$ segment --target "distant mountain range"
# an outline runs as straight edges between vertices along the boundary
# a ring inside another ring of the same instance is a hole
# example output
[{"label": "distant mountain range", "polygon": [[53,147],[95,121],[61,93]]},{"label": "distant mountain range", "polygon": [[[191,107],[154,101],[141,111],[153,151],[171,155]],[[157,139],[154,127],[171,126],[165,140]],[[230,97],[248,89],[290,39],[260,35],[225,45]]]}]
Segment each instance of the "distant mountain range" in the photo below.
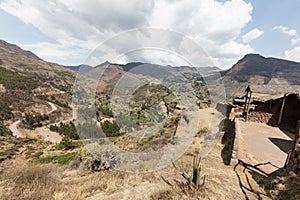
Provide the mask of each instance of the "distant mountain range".
[{"label": "distant mountain range", "polygon": [[[125,64],[110,63],[106,61],[106,62],[103,63],[95,67],[99,67],[111,65],[121,68],[124,71],[128,72],[138,66],[145,65],[153,65],[160,66],[160,65],[148,63],[137,62],[133,62]],[[210,72],[221,71],[221,69],[217,67],[213,66],[214,67],[205,67],[197,68],[199,67],[181,66],[169,66],[180,71],[185,71],[204,72]],[[80,70],[82,72],[87,72],[95,68],[89,65],[83,64],[76,66],[65,66],[65,68],[70,69],[77,72],[78,71]]]},{"label": "distant mountain range", "polygon": [[[196,68],[185,66],[177,66],[173,68],[192,76],[199,76],[199,72],[205,72],[205,74],[213,74],[216,72],[220,72],[226,87],[227,93],[231,94],[246,87],[249,84],[272,85],[300,85],[300,63],[276,58],[266,58],[258,54],[250,54],[246,55],[228,70],[223,70],[223,71],[216,67]],[[10,44],[0,39],[0,66],[23,74],[33,76],[43,80],[51,81],[61,85],[67,84],[71,84],[75,79],[76,74],[79,69],[82,72],[87,72],[95,68],[88,65],[70,66],[64,66],[57,64],[44,61],[31,52],[22,49],[16,45]],[[97,67],[101,67],[108,64],[114,67],[110,74],[122,71],[127,72],[140,65],[155,65],[146,63],[136,62],[125,64],[111,64],[107,62],[98,65]]]}]

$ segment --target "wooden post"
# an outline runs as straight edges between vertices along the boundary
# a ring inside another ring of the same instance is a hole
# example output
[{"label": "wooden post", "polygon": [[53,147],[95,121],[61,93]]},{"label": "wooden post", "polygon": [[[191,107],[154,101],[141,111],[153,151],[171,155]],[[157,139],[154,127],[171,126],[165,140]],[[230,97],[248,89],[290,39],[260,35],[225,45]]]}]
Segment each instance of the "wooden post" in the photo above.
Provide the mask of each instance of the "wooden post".
[{"label": "wooden post", "polygon": [[250,103],[252,95],[252,92],[250,90],[250,95],[248,100],[247,111],[247,116],[249,113]]},{"label": "wooden post", "polygon": [[[245,91],[246,93],[245,97],[246,97],[245,103],[244,107],[243,114],[245,118],[245,121],[247,121],[247,116],[248,112],[247,108],[248,100],[250,104],[251,92],[252,94],[252,92],[249,85],[248,86]],[[250,94],[250,99],[249,96],[249,92]]]},{"label": "wooden post", "polygon": [[283,100],[280,111],[278,121],[277,126],[281,126],[280,125],[282,118],[284,108],[286,99],[286,94],[284,94]]},{"label": "wooden post", "polygon": [[246,109],[248,97],[248,91],[245,96],[245,100],[243,114],[247,113],[246,112]]}]

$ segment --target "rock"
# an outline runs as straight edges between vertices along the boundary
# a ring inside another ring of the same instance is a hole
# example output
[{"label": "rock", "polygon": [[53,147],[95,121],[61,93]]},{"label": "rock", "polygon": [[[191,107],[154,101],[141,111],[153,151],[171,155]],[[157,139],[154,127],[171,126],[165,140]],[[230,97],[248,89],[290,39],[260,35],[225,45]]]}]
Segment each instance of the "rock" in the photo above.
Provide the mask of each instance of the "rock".
[{"label": "rock", "polygon": [[295,177],[297,176],[295,172],[291,171],[289,173],[290,176]]}]

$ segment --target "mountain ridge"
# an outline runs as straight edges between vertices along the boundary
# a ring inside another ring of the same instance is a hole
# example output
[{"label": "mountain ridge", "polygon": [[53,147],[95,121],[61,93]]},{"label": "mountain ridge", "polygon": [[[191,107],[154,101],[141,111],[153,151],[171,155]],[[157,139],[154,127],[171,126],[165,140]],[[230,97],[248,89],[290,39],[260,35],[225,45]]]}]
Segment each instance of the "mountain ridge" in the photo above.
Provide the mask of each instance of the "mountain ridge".
[{"label": "mountain ridge", "polygon": [[75,76],[75,72],[71,70],[66,68],[62,65],[45,61],[43,60],[33,53],[27,50],[25,50],[14,44],[11,44],[3,40],[0,40],[0,66],[5,68],[22,74],[44,80],[45,79],[50,80],[63,85],[69,84],[73,83]]},{"label": "mountain ridge", "polygon": [[258,54],[247,54],[223,74],[223,80],[228,94],[231,95],[237,92],[241,92],[241,88],[245,88],[246,86],[251,84],[262,85],[271,85],[274,87],[277,85],[284,85],[288,86],[292,85],[299,86],[300,84],[300,63],[292,61],[277,58],[269,57],[265,57]]}]

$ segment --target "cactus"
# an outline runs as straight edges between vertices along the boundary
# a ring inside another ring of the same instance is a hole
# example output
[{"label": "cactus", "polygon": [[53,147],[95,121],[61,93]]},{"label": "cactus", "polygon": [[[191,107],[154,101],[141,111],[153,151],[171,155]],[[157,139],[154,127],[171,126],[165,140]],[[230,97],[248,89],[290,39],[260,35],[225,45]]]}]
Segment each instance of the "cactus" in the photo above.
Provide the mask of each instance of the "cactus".
[{"label": "cactus", "polygon": [[201,157],[200,159],[198,155],[196,156],[194,156],[193,163],[193,170],[192,175],[187,174],[183,166],[183,163],[181,163],[181,167],[179,168],[173,160],[172,163],[174,167],[181,175],[186,181],[189,187],[193,187],[194,188],[199,189],[204,186],[205,182],[205,177],[204,175],[203,180],[201,184],[201,167],[200,163],[201,161]]}]

